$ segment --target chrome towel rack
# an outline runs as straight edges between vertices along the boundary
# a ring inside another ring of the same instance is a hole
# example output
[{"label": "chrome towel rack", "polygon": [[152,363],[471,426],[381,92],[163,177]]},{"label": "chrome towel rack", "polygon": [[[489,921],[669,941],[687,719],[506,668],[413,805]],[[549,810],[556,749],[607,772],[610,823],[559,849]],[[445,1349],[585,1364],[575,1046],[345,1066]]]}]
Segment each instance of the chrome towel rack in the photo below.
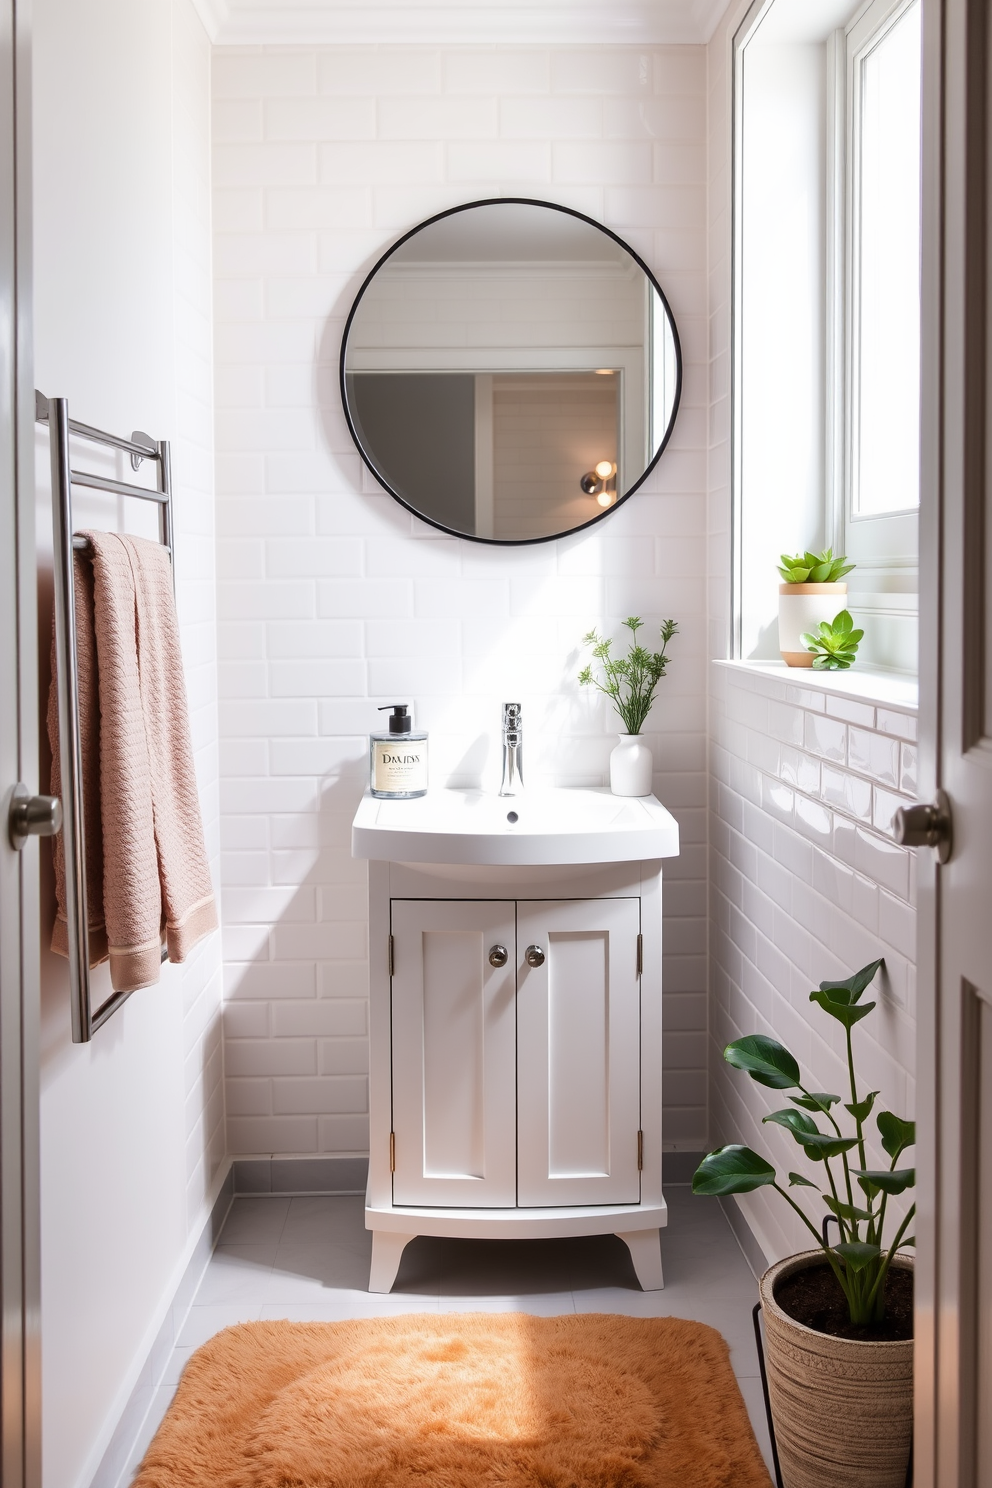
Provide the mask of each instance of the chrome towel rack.
[{"label": "chrome towel rack", "polygon": [[[66,398],[48,398],[35,390],[35,421],[49,425],[53,524],[55,624],[66,906],[73,1043],[85,1043],[125,1003],[130,992],[115,993],[95,1010],[91,1006],[82,760],[73,565],[73,550],[87,551],[86,540],[73,532],[72,488],[84,487],[158,504],[159,538],[173,559],[173,586],[175,581],[170,442],[155,440],[140,430],[125,439],[70,418]],[[146,459],[156,462],[156,489],[150,488],[71,468],[70,436],[127,453],[136,472]]]}]

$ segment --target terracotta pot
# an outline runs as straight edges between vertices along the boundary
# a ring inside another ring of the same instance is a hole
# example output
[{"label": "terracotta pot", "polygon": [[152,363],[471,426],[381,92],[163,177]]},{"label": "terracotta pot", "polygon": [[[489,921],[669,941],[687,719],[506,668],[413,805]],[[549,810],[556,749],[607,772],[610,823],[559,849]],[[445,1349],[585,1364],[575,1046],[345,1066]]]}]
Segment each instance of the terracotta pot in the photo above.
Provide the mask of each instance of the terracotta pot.
[{"label": "terracotta pot", "polygon": [[[775,1287],[790,1274],[823,1262],[821,1250],[791,1256],[766,1270],[759,1284],[764,1323],[768,1386],[784,1488],[905,1488],[913,1425],[913,1341],[874,1342],[834,1337],[808,1328],[787,1315],[774,1299]],[[899,1256],[892,1265],[912,1269],[912,1259]]]},{"label": "terracotta pot", "polygon": [[651,794],[653,769],[653,758],[650,748],[639,735],[619,734],[619,742],[612,752],[610,758],[610,781],[612,793],[619,796],[642,797]]},{"label": "terracotta pot", "polygon": [[832,621],[847,605],[847,584],[842,582],[821,584],[811,583],[779,585],[779,641],[781,654],[788,665],[795,667],[811,667],[814,659],[801,639],[804,632],[816,633],[822,621]]}]

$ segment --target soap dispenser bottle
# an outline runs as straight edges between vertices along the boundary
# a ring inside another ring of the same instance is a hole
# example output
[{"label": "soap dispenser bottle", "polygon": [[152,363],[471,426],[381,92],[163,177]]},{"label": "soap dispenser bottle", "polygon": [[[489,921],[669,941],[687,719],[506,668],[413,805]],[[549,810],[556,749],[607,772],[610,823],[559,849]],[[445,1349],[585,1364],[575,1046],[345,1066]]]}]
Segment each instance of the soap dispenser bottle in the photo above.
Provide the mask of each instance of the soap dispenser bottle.
[{"label": "soap dispenser bottle", "polygon": [[397,704],[383,706],[379,711],[389,711],[388,732],[373,732],[370,741],[370,790],[373,797],[380,799],[410,799],[425,796],[428,787],[427,732],[413,732],[407,705]]}]

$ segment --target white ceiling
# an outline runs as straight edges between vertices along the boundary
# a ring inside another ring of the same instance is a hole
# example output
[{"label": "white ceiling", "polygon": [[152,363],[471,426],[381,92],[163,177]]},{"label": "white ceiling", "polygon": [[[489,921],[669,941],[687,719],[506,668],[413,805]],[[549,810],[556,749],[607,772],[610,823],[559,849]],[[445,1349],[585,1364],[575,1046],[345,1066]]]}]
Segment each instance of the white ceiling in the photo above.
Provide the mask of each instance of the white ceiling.
[{"label": "white ceiling", "polygon": [[479,44],[630,44],[699,43],[708,41],[730,0],[426,0],[286,0],[193,0],[213,41],[221,45],[426,43],[438,45]]}]

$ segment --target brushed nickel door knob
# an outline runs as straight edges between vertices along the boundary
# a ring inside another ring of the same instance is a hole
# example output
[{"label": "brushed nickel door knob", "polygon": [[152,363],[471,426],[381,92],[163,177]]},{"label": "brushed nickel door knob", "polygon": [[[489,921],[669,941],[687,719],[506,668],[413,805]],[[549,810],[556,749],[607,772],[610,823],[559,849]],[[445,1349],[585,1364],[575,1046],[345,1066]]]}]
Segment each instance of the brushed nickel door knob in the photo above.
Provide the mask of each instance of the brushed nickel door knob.
[{"label": "brushed nickel door knob", "polygon": [[507,949],[503,946],[498,944],[491,947],[488,957],[490,965],[496,968],[500,968],[506,965],[509,958]]},{"label": "brushed nickel door knob", "polygon": [[545,963],[545,954],[542,948],[533,943],[525,952],[525,959],[528,965],[532,967],[539,967]]},{"label": "brushed nickel door knob", "polygon": [[895,840],[901,845],[912,847],[929,847],[935,851],[940,863],[946,863],[951,855],[953,843],[952,820],[949,799],[944,791],[938,791],[936,801],[932,803],[920,803],[898,809],[894,815],[893,826]]}]

